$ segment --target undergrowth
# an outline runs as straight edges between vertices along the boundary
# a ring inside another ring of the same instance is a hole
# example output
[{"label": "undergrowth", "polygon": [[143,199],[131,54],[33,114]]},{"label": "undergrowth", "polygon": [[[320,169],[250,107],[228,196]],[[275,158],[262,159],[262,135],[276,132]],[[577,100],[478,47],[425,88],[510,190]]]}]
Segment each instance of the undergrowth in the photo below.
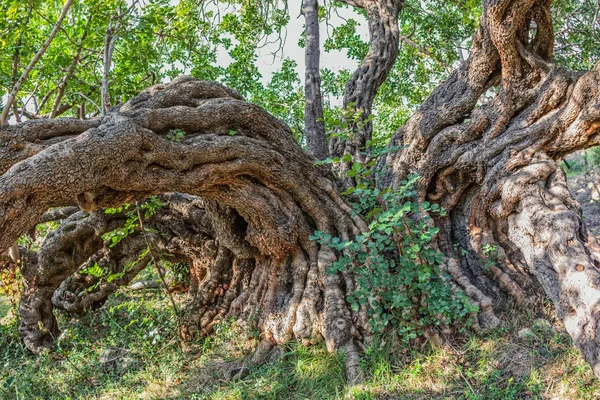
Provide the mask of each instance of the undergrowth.
[{"label": "undergrowth", "polygon": [[[307,347],[294,342],[282,347],[280,357],[262,366],[250,367],[248,376],[240,380],[230,380],[231,372],[238,370],[257,344],[258,332],[230,321],[220,324],[212,337],[181,345],[176,335],[173,312],[167,297],[159,291],[133,292],[121,291],[102,308],[79,319],[70,319],[60,313],[59,321],[63,334],[52,352],[39,357],[27,352],[17,336],[17,323],[9,302],[0,302],[0,398],[5,399],[336,399],[592,399],[600,397],[600,385],[563,330],[544,321],[557,323],[550,313],[536,315],[531,311],[513,311],[506,315],[502,327],[484,336],[464,336],[443,347],[423,343],[419,346],[406,347],[398,335],[378,336],[363,354],[361,365],[366,377],[365,384],[351,388],[345,387],[344,356],[328,354],[323,343]],[[100,362],[106,351],[120,351],[120,357],[113,363]],[[520,339],[518,332],[527,327],[531,333]]]}]

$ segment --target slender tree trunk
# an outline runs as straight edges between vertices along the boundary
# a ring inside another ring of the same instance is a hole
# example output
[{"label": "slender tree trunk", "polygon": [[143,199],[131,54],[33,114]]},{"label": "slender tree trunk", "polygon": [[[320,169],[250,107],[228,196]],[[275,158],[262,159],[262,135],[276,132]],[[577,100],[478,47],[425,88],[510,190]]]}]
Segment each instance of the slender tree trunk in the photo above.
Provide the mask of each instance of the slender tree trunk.
[{"label": "slender tree trunk", "polygon": [[107,29],[104,48],[103,57],[103,70],[101,86],[101,104],[102,114],[104,115],[107,111],[110,106],[109,79],[110,72],[115,44],[116,44],[115,39],[113,36],[113,21],[112,18]]},{"label": "slender tree trunk", "polygon": [[304,0],[303,5],[303,12],[305,19],[305,96],[306,100],[305,111],[305,125],[307,152],[314,157],[321,160],[326,158],[329,154],[325,130],[323,109],[321,88],[320,67],[320,48],[319,31],[318,10],[319,8],[317,0]]},{"label": "slender tree trunk", "polygon": [[[80,60],[83,47],[83,43],[87,35],[87,26],[79,41],[78,47],[74,57],[66,72],[58,86],[58,91],[49,116],[50,118],[54,118],[61,114],[61,102],[64,95],[65,90],[69,82],[73,77]],[[66,105],[66,107],[62,107],[62,109],[66,109],[65,111],[73,107],[70,105]],[[89,21],[88,26],[91,21],[91,16]]]}]

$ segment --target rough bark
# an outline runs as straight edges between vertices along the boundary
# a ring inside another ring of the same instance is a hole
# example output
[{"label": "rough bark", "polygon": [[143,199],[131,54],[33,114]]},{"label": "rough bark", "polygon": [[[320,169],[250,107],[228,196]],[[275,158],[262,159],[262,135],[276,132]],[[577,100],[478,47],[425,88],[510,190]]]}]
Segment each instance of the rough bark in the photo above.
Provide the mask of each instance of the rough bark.
[{"label": "rough bark", "polygon": [[305,125],[307,152],[317,159],[322,160],[326,158],[329,154],[324,122],[324,114],[322,100],[320,70],[320,46],[318,12],[319,7],[317,0],[304,0],[302,10],[305,20]]},{"label": "rough bark", "polygon": [[[379,162],[390,167],[389,174],[379,183],[383,186],[396,185],[411,172],[420,175],[418,190],[420,200],[437,202],[448,210],[450,218],[435,220],[441,229],[438,241],[440,247],[453,261],[448,262],[447,269],[459,284],[481,308],[480,321],[482,326],[495,326],[499,299],[510,297],[526,305],[538,285],[551,298],[569,333],[596,374],[600,376],[598,320],[600,294],[597,244],[595,238],[588,235],[577,204],[569,192],[559,162],[568,153],[598,144],[598,128],[600,124],[598,89],[600,65],[585,74],[566,71],[552,61],[553,38],[549,1],[484,2],[484,12],[468,59],[441,84],[393,138],[391,146],[404,146],[403,150],[390,155]],[[482,265],[484,245],[498,246],[498,265],[486,270]],[[493,86],[498,92],[490,103],[481,105],[477,102]],[[468,252],[465,257],[452,247],[455,243]],[[532,23],[537,27],[534,36],[530,36]]]},{"label": "rough bark", "polygon": [[39,252],[31,255],[21,268],[23,280],[23,291],[19,305],[19,312],[21,319],[19,330],[25,344],[31,351],[39,353],[49,348],[58,336],[59,330],[53,313],[52,296],[61,283],[81,265],[102,248],[103,244],[100,235],[116,228],[123,223],[124,216],[116,216],[98,212],[88,216],[83,212],[78,212],[70,217],[55,231],[49,234]]},{"label": "rough bark", "polygon": [[[186,263],[192,270],[207,251],[215,246],[214,230],[205,214],[201,198],[179,194],[161,195],[161,200],[165,202],[163,208],[149,219],[143,221],[134,232],[115,245],[109,242],[74,273],[62,282],[54,293],[52,301],[56,307],[68,312],[80,315],[103,304],[108,297],[121,287],[126,286],[145,268],[153,261],[158,262],[163,259],[173,262]],[[102,278],[85,273],[86,269],[96,265],[104,270]],[[199,283],[198,276],[192,273],[193,283],[191,294],[194,295]]]},{"label": "rough bark", "polygon": [[[209,333],[214,323],[225,316],[254,317],[263,333],[262,352],[293,338],[309,342],[324,337],[330,349],[346,350],[351,381],[358,378],[355,343],[369,333],[362,313],[353,314],[344,299],[356,283],[349,274],[326,275],[325,271],[338,255],[307,238],[316,229],[346,239],[366,228],[337,192],[341,188],[332,173],[302,152],[288,128],[261,109],[243,101],[236,92],[216,84],[181,77],[166,85],[153,86],[97,121],[35,121],[0,130],[0,139],[18,146],[0,146],[0,232],[0,249],[6,249],[51,208],[78,205],[86,211],[141,200],[155,194],[178,192],[150,223],[161,233],[150,241],[189,262],[193,279],[186,335]],[[551,298],[571,337],[595,372],[600,377],[600,338],[598,331],[600,300],[600,245],[588,234],[557,162],[570,152],[600,144],[600,64],[587,73],[568,72],[553,62],[549,2],[524,0],[510,2],[486,2],[470,55],[396,133],[390,146],[400,149],[378,160],[387,174],[378,181],[381,188],[396,187],[410,174],[418,174],[417,200],[438,203],[447,210],[447,217],[433,216],[432,222],[440,228],[436,244],[446,257],[443,268],[479,307],[478,326],[483,329],[495,326],[505,298],[530,305],[532,296],[542,292]],[[96,212],[70,215],[24,270],[26,290],[22,300],[22,334],[28,347],[37,352],[49,347],[57,332],[49,300],[64,281],[64,288],[56,292],[55,303],[66,309],[86,310],[115,287],[98,285],[83,305],[68,298],[96,284],[74,275],[92,259],[116,271],[124,271],[144,245],[137,232],[113,250],[104,249],[99,237],[117,223],[118,217]],[[498,247],[495,265],[485,267],[485,245]],[[170,129],[181,129],[187,134],[179,143],[166,139]],[[489,103],[477,104],[492,86],[497,93]],[[530,33],[535,21],[535,37]]]},{"label": "rough bark", "polygon": [[[350,349],[361,334],[344,299],[344,278],[326,275],[325,271],[337,255],[307,239],[316,229],[348,238],[364,229],[364,223],[356,217],[338,193],[336,178],[324,167],[315,165],[294,140],[289,128],[259,108],[243,101],[237,93],[222,86],[182,76],[169,84],[151,87],[127,103],[111,109],[98,126],[48,147],[12,166],[0,178],[0,248],[4,248],[38,221],[49,208],[77,204],[85,211],[141,200],[151,195],[175,191],[203,197],[219,240],[218,252],[210,269],[194,266],[199,274],[206,274],[195,288],[200,328],[209,330],[212,322],[223,315],[254,316],[270,341],[283,342],[293,338],[312,340],[323,336],[331,349]],[[57,331],[47,300],[61,283],[102,247],[100,237],[109,223],[80,223],[70,228],[67,222],[55,240],[68,241],[71,247],[51,257],[40,251],[37,262],[24,275],[27,282],[21,308],[23,323],[21,331],[29,348],[37,352],[49,345]],[[179,142],[167,139],[170,129],[182,129],[187,135]],[[45,128],[57,127],[50,136],[64,134],[66,126],[54,123]],[[9,152],[6,158],[12,160],[23,158],[23,149]],[[49,279],[40,270],[61,269]],[[55,260],[69,253],[69,266]],[[224,296],[220,296],[219,286],[230,288]],[[48,254],[59,247],[48,242]],[[77,262],[70,260],[72,252],[77,254]]]}]

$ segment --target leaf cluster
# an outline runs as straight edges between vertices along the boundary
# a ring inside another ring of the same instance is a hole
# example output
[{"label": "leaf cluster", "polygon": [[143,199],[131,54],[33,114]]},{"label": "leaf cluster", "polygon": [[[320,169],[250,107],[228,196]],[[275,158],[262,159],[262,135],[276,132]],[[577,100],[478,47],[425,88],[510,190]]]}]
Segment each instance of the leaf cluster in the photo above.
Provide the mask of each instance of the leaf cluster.
[{"label": "leaf cluster", "polygon": [[436,204],[425,202],[419,203],[414,201],[414,186],[419,177],[411,174],[396,190],[375,188],[366,177],[371,176],[371,168],[354,163],[349,173],[359,178],[359,184],[345,193],[352,196],[354,212],[368,221],[368,229],[350,240],[345,240],[317,230],[311,239],[336,251],[340,256],[329,269],[327,273],[351,272],[355,277],[359,287],[346,298],[354,311],[365,310],[374,333],[390,328],[396,329],[405,342],[414,339],[431,326],[458,324],[464,328],[471,324],[470,315],[478,309],[469,302],[464,292],[455,291],[440,268],[443,262],[443,255],[431,245],[439,229],[433,225],[430,214],[445,215],[445,211]]}]

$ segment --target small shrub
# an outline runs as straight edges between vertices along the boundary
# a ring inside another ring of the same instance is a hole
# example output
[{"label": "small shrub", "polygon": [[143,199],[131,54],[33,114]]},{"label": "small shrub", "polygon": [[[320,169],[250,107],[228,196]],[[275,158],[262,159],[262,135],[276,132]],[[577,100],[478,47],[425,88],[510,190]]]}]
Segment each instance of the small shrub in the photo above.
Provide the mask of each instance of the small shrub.
[{"label": "small shrub", "polygon": [[375,188],[369,169],[375,163],[374,159],[366,167],[354,162],[347,175],[356,178],[359,184],[345,194],[352,195],[354,212],[367,220],[369,229],[350,240],[343,240],[328,233],[318,231],[310,238],[342,254],[327,272],[332,274],[344,271],[353,273],[358,283],[358,289],[346,298],[355,312],[365,306],[374,333],[380,332],[389,327],[394,327],[405,342],[422,335],[427,327],[443,324],[447,325],[463,322],[468,326],[471,322],[468,316],[476,310],[463,292],[453,290],[439,267],[443,261],[442,254],[430,245],[439,229],[433,225],[428,214],[444,215],[445,211],[436,204],[413,202],[414,186],[419,176],[412,175],[395,190]]}]

